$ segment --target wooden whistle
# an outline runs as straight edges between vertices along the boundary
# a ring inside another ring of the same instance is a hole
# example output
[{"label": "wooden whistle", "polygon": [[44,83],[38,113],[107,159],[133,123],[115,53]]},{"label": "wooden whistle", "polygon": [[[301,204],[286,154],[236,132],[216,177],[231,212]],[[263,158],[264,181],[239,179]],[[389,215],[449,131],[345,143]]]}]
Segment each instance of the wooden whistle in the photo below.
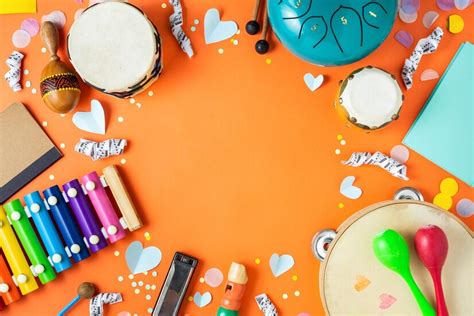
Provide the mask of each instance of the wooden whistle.
[{"label": "wooden whistle", "polygon": [[51,56],[49,62],[44,68],[41,75],[40,88],[43,101],[52,111],[59,113],[66,113],[72,111],[78,103],[80,95],[80,88],[78,79],[70,67],[60,60],[57,53],[59,42],[59,34],[55,25],[51,21],[47,21],[42,24],[41,31],[41,36],[44,44]]}]

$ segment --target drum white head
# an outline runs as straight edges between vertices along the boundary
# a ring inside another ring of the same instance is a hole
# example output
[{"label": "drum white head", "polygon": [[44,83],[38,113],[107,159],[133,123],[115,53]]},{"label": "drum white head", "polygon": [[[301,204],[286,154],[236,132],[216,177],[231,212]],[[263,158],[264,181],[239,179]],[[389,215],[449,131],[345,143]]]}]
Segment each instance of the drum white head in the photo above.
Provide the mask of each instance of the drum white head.
[{"label": "drum white head", "polygon": [[97,88],[107,93],[114,92],[123,92],[140,83],[152,72],[159,54],[157,47],[158,36],[153,25],[139,9],[127,3],[113,1],[97,4],[84,11],[72,26],[68,38],[68,52],[72,63],[81,77],[87,82]]},{"label": "drum white head", "polygon": [[372,67],[366,67],[356,71],[349,76],[343,83],[339,97],[341,106],[345,108],[349,116],[349,120],[357,125],[371,129],[380,128],[393,120],[398,118],[398,113],[401,107],[403,100],[403,95],[397,82],[393,76],[387,72],[378,68]]}]

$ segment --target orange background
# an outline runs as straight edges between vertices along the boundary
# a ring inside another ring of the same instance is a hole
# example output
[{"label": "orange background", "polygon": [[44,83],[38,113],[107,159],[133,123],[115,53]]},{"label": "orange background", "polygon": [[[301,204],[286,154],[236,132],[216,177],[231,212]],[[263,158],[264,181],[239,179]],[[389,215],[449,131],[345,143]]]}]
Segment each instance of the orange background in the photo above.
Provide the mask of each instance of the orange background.
[{"label": "orange background", "polygon": [[[264,56],[256,54],[253,47],[257,38],[245,34],[244,27],[252,12],[255,1],[185,1],[185,29],[192,41],[196,54],[191,60],[181,51],[169,32],[168,17],[172,10],[169,5],[162,9],[162,0],[131,1],[144,10],[160,31],[164,45],[164,73],[150,89],[154,96],[143,93],[135,98],[142,106],[104,95],[84,85],[78,111],[88,111],[90,100],[96,98],[102,102],[106,113],[107,131],[105,136],[90,134],[76,128],[71,121],[72,113],[62,117],[49,111],[43,104],[39,93],[32,95],[30,87],[14,94],[4,80],[0,81],[0,111],[15,101],[24,102],[39,122],[47,121],[45,129],[56,145],[65,143],[64,157],[14,196],[21,197],[29,192],[65,182],[112,163],[119,164],[123,157],[126,161],[121,170],[145,223],[144,227],[63,273],[55,280],[2,311],[2,315],[54,315],[75,295],[76,288],[82,280],[94,282],[101,291],[117,291],[123,294],[124,302],[106,307],[106,315],[115,315],[123,310],[145,316],[154,303],[175,251],[183,251],[201,260],[187,295],[210,290],[213,297],[212,304],[201,309],[186,300],[179,314],[214,315],[225,286],[212,288],[198,281],[210,267],[218,267],[226,274],[231,261],[238,261],[248,266],[249,282],[241,311],[241,315],[260,315],[253,297],[265,291],[276,304],[281,315],[295,315],[301,312],[323,315],[318,286],[319,263],[312,255],[310,245],[313,234],[324,228],[336,228],[351,214],[373,203],[391,198],[396,190],[407,185],[419,188],[427,201],[432,201],[442,179],[451,175],[411,150],[408,162],[408,182],[397,179],[375,167],[351,168],[340,164],[340,160],[348,158],[353,151],[381,151],[388,154],[393,146],[400,143],[437,81],[420,82],[419,77],[423,69],[432,68],[442,74],[461,42],[474,39],[474,8],[446,13],[436,8],[434,0],[423,1],[418,20],[413,24],[404,24],[398,18],[392,32],[382,46],[367,58],[347,66],[327,68],[311,65],[293,56],[272,36],[270,52]],[[400,119],[382,130],[367,134],[345,126],[332,107],[338,81],[357,68],[373,64],[398,76],[404,60],[412,52],[395,41],[393,35],[404,28],[418,39],[430,33],[422,24],[423,13],[435,9],[441,15],[435,24],[445,28],[448,14],[458,13],[464,18],[465,30],[457,36],[446,32],[436,53],[424,56],[410,91],[403,89],[406,97]],[[38,14],[0,16],[0,56],[3,61],[12,52],[11,35],[26,17],[38,18],[54,10],[62,10],[68,17],[66,28],[62,33],[61,57],[65,58],[64,36],[74,20],[74,11],[87,5],[70,0],[38,1]],[[159,276],[139,275],[133,281],[157,285],[157,290],[134,293],[124,257],[128,244],[135,240],[159,247],[163,254],[162,263],[155,269]],[[217,7],[224,20],[235,20],[241,28],[237,46],[228,41],[208,45],[204,44],[203,25],[206,9]],[[96,162],[72,150],[81,137],[99,141],[109,138],[126,138],[130,143],[124,154]],[[39,36],[35,36],[28,47],[19,51],[25,52],[24,67],[31,72],[22,81],[30,80],[38,92],[40,74],[49,57],[41,52],[42,43]],[[272,275],[267,262],[272,253],[291,254],[297,263],[290,271],[277,278]],[[354,175],[363,195],[357,200],[349,200],[339,193],[340,181],[348,175]],[[303,81],[303,74],[324,74],[326,80],[320,89],[311,93]],[[453,205],[461,198],[474,196],[472,188],[458,180],[460,188]],[[82,301],[69,315],[87,315],[87,303]],[[194,19],[199,19],[196,32],[189,31]],[[474,217],[461,219],[473,228]],[[336,137],[342,135],[348,144],[341,146]],[[144,232],[151,233],[151,241],[145,240]],[[335,148],[341,148],[341,155],[335,155]],[[1,73],[8,69],[2,61]],[[146,301],[145,294],[151,294],[151,301]],[[287,301],[282,298],[283,292],[289,295]],[[122,282],[116,280],[119,275],[126,279]],[[302,293],[298,298],[293,293],[297,290]],[[262,263],[257,266],[255,258],[260,258]]]}]

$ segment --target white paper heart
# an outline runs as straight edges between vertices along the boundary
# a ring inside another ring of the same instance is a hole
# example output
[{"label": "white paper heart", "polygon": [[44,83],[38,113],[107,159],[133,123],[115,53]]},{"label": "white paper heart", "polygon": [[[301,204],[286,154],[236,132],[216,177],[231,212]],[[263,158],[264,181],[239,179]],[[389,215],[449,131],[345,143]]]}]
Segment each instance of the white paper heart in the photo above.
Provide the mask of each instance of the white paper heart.
[{"label": "white paper heart", "polygon": [[342,180],[340,187],[340,193],[344,196],[350,199],[357,199],[362,195],[362,191],[359,187],[353,186],[354,180],[355,182],[355,177],[353,176],[348,176]]},{"label": "white paper heart", "polygon": [[126,255],[125,256],[128,267],[133,274],[143,273],[150,270],[154,268],[160,264],[162,258],[162,254],[160,250],[156,247],[152,246],[144,248],[140,241],[135,241],[130,244],[126,251]]},{"label": "white paper heart", "polygon": [[315,77],[310,73],[306,73],[304,76],[304,81],[307,87],[313,92],[319,88],[322,85],[324,81],[324,76],[321,74],[316,77]]},{"label": "white paper heart", "polygon": [[211,8],[206,12],[204,20],[204,27],[205,43],[207,44],[214,43],[225,40],[233,36],[237,32],[238,28],[237,24],[233,21],[221,21],[220,18],[219,12],[216,8]]},{"label": "white paper heart", "polygon": [[73,117],[72,120],[75,126],[80,129],[89,132],[104,135],[106,130],[105,125],[105,116],[103,108],[100,102],[95,99],[91,101],[91,112],[76,112]]},{"label": "white paper heart", "polygon": [[269,263],[273,276],[277,277],[288,271],[292,268],[294,264],[294,260],[292,256],[287,254],[279,255],[275,253],[270,257],[270,259]]},{"label": "white paper heart", "polygon": [[194,296],[193,300],[196,305],[201,308],[207,305],[212,301],[212,297],[211,293],[207,291],[201,295],[201,293],[200,292],[196,292]]}]

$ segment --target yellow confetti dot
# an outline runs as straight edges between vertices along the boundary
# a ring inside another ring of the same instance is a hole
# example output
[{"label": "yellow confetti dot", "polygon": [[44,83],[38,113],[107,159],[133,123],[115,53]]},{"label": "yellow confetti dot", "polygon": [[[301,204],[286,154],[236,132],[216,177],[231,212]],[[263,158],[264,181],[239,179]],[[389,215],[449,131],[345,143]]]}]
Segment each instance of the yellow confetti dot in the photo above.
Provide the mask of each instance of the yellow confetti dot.
[{"label": "yellow confetti dot", "polygon": [[121,164],[126,164],[126,159],[122,158],[120,161]]},{"label": "yellow confetti dot", "polygon": [[268,58],[265,60],[266,64],[271,64],[272,62],[273,61],[269,58]]},{"label": "yellow confetti dot", "polygon": [[341,151],[340,149],[336,149],[335,152],[336,155],[340,155]]},{"label": "yellow confetti dot", "polygon": [[118,122],[122,123],[124,120],[124,118],[120,116],[121,117],[118,117],[117,121],[118,119]]},{"label": "yellow confetti dot", "polygon": [[42,124],[42,126],[46,127],[47,125],[48,127],[48,122],[47,121],[43,121]]},{"label": "yellow confetti dot", "polygon": [[144,236],[147,241],[151,240],[151,236],[149,232],[145,232],[144,235]]},{"label": "yellow confetti dot", "polygon": [[146,275],[144,276],[148,275],[148,273],[146,270],[144,273],[143,271],[143,275]]},{"label": "yellow confetti dot", "polygon": [[156,285],[153,284],[151,287],[151,290],[156,290]]},{"label": "yellow confetti dot", "polygon": [[152,91],[148,91],[148,96],[152,97],[154,94],[154,92]]},{"label": "yellow confetti dot", "polygon": [[115,251],[114,254],[115,256],[119,256],[120,254],[120,252],[119,251]]},{"label": "yellow confetti dot", "polygon": [[340,134],[337,135],[337,140],[339,140],[339,141],[343,139],[343,136]]},{"label": "yellow confetti dot", "polygon": [[292,278],[293,281],[297,281],[298,280],[298,276],[297,275],[293,275]]},{"label": "yellow confetti dot", "polygon": [[60,146],[60,148],[64,149],[66,146],[64,143],[61,143]]},{"label": "yellow confetti dot", "polygon": [[344,146],[345,144],[346,146],[346,141],[344,139],[340,141],[340,144]]},{"label": "yellow confetti dot", "polygon": [[205,280],[202,276],[199,280],[200,283],[204,283],[205,281]]},{"label": "yellow confetti dot", "polygon": [[223,54],[224,53],[224,49],[223,48],[219,48],[218,51],[219,54]]},{"label": "yellow confetti dot", "polygon": [[282,298],[286,300],[287,298],[288,300],[288,295],[289,294],[285,293],[282,295]]},{"label": "yellow confetti dot", "polygon": [[140,288],[139,290],[138,288],[134,290],[135,295],[136,294],[139,294],[140,292]]},{"label": "yellow confetti dot", "polygon": [[161,7],[164,9],[168,6],[167,5],[166,3],[162,3]]},{"label": "yellow confetti dot", "polygon": [[189,302],[192,302],[193,301],[193,297],[191,296],[189,296],[188,299]]},{"label": "yellow confetti dot", "polygon": [[49,178],[50,180],[54,180],[55,178],[55,176],[54,175],[50,175]]},{"label": "yellow confetti dot", "polygon": [[459,187],[456,181],[452,178],[444,178],[440,184],[440,192],[444,194],[452,197],[453,196],[458,192]]},{"label": "yellow confetti dot", "polygon": [[67,115],[65,114],[60,114],[61,117],[65,117]]},{"label": "yellow confetti dot", "polygon": [[343,203],[339,203],[338,206],[338,208],[342,209],[343,207],[344,209],[344,204]]},{"label": "yellow confetti dot", "polygon": [[133,274],[129,274],[128,277],[130,279],[134,279],[134,275]]},{"label": "yellow confetti dot", "polygon": [[464,22],[462,17],[456,14],[455,14],[448,16],[448,25],[447,27],[450,33],[456,34],[462,32],[464,28]]},{"label": "yellow confetti dot", "polygon": [[301,295],[300,291],[295,291],[294,294],[297,298],[298,297]]},{"label": "yellow confetti dot", "polygon": [[261,259],[257,258],[255,260],[255,264],[257,264],[257,265],[261,263]]},{"label": "yellow confetti dot", "polygon": [[432,203],[446,210],[449,210],[451,207],[453,202],[451,197],[449,195],[442,193],[438,193],[435,197]]}]

